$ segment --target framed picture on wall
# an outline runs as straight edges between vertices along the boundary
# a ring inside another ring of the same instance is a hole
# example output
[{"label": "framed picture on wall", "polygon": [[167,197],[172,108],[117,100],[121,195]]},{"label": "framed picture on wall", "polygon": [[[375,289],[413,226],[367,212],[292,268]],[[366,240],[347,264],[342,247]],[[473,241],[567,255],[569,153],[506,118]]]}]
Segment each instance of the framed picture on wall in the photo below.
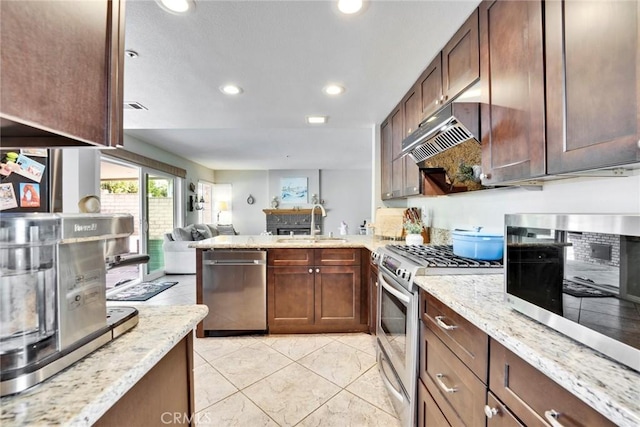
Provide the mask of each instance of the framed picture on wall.
[{"label": "framed picture on wall", "polygon": [[282,203],[287,204],[293,204],[308,203],[308,180],[305,176],[301,178],[281,178],[280,190]]}]

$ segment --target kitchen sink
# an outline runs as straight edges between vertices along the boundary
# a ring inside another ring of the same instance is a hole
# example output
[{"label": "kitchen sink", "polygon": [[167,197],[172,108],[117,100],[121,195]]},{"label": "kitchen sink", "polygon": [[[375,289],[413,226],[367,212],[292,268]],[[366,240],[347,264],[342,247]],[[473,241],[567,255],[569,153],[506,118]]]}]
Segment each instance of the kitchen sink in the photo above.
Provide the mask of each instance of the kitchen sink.
[{"label": "kitchen sink", "polygon": [[277,243],[294,243],[307,244],[327,242],[334,243],[345,243],[349,240],[342,238],[318,236],[314,238],[309,237],[307,238],[297,238],[293,237],[285,238],[281,238],[277,239]]}]

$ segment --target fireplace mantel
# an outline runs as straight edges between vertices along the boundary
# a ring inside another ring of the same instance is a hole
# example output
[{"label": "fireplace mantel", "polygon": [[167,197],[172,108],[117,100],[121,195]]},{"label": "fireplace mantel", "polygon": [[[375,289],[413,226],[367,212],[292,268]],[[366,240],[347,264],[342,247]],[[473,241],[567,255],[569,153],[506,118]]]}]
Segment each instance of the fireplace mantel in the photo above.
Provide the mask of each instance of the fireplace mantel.
[{"label": "fireplace mantel", "polygon": [[[263,212],[267,215],[311,215],[311,209],[263,209]],[[316,208],[316,216],[322,212]]]}]

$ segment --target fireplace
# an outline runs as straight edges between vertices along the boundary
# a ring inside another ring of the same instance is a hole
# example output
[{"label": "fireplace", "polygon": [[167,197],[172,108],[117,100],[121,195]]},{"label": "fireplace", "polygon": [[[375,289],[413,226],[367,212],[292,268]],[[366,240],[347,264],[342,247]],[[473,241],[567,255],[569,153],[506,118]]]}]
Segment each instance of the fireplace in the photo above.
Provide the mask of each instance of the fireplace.
[{"label": "fireplace", "polygon": [[[266,225],[265,230],[275,235],[289,235],[292,233],[295,235],[310,235],[311,213],[311,209],[265,209],[266,219]],[[314,219],[316,226],[320,231],[318,234],[322,234],[323,224],[322,220],[323,218],[321,214],[317,212]]]}]

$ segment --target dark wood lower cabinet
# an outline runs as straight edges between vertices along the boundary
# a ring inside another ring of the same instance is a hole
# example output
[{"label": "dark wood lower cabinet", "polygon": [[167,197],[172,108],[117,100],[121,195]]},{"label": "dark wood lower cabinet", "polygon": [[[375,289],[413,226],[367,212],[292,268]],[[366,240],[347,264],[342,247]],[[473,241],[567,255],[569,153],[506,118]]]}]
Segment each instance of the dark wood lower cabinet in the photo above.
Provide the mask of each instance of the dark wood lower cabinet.
[{"label": "dark wood lower cabinet", "polygon": [[314,276],[312,267],[269,267],[267,277],[268,328],[272,333],[281,330],[293,330],[297,328],[304,328],[314,324]]},{"label": "dark wood lower cabinet", "polygon": [[417,395],[418,426],[513,427],[547,427],[551,425],[561,425],[565,427],[615,426],[612,422],[577,397],[463,318],[457,313],[425,291],[421,291],[421,320],[420,324],[419,375]]},{"label": "dark wood lower cabinet", "polygon": [[[334,332],[368,332],[367,302],[367,291],[362,285],[361,249],[349,249],[277,249],[269,252],[269,265],[267,275],[267,317],[269,333],[311,333]],[[298,265],[308,259],[311,265],[303,266]],[[295,266],[282,266],[294,262]],[[297,256],[297,251],[305,256]]]},{"label": "dark wood lower cabinet", "polygon": [[451,425],[458,425],[484,427],[485,423],[484,409],[486,392],[486,385],[475,376],[469,368],[460,361],[429,328],[422,325],[422,335],[421,350],[424,349],[424,357],[421,356],[420,378],[424,383],[438,405]]},{"label": "dark wood lower cabinet", "polygon": [[525,427],[511,412],[508,408],[504,405],[490,392],[488,392],[487,399],[487,406],[484,411],[487,415],[487,427]]},{"label": "dark wood lower cabinet", "polygon": [[347,327],[351,325],[357,327],[360,323],[360,266],[326,266],[324,267],[316,267],[314,271],[315,287],[315,325],[322,327]]},{"label": "dark wood lower cabinet", "polygon": [[193,425],[196,420],[195,415],[193,369],[193,334],[189,333],[172,349],[112,407],[93,425],[98,427],[107,426],[185,425]]},{"label": "dark wood lower cabinet", "polygon": [[418,398],[417,402],[418,416],[417,427],[449,427],[451,426],[427,389],[423,382],[419,378],[418,383]]},{"label": "dark wood lower cabinet", "polygon": [[541,421],[550,418],[552,413],[558,413],[557,423],[565,427],[614,426],[611,422],[568,391],[494,340],[490,342],[490,375],[489,388],[526,426],[549,425],[549,421]]}]

